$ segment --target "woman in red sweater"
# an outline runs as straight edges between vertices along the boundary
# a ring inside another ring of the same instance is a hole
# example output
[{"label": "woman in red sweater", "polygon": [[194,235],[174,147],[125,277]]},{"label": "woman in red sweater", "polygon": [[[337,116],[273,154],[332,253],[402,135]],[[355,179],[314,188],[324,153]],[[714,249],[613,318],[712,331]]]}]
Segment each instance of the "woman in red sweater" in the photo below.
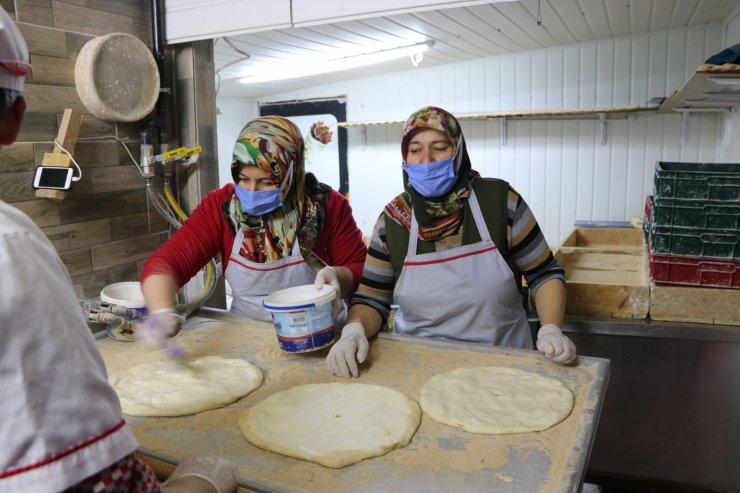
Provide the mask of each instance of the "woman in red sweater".
[{"label": "woman in red sweater", "polygon": [[304,143],[297,125],[280,116],[264,116],[253,119],[245,125],[236,141],[231,169],[234,182],[209,193],[179,230],[146,260],[141,274],[142,288],[150,314],[169,330],[174,330],[178,318],[174,306],[177,290],[219,253],[223,261],[223,271],[234,295],[231,310],[253,319],[268,321],[272,319],[261,303],[264,297],[277,290],[308,284],[330,284],[344,298],[351,296],[357,287],[366,257],[366,248],[347,199],[304,170]]}]

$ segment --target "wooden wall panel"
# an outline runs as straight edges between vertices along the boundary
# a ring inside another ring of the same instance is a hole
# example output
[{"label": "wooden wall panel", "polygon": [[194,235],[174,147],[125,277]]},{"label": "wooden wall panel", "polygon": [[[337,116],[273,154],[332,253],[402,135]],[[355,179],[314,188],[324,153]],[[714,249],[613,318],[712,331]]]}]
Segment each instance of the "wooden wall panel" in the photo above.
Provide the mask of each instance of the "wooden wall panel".
[{"label": "wooden wall panel", "polygon": [[67,58],[61,58],[52,56],[36,55],[31,55],[31,63],[33,67],[33,78],[34,84],[39,84],[75,87],[75,82],[74,69],[75,65],[74,61]]},{"label": "wooden wall panel", "polygon": [[58,130],[56,115],[48,113],[41,113],[35,112],[33,106],[29,106],[24,116],[23,123],[16,142],[54,141],[53,140]]},{"label": "wooden wall panel", "polygon": [[108,166],[115,166],[119,164],[120,160],[118,154],[120,144],[116,142],[103,142],[79,141],[75,147],[75,159],[80,163],[84,163],[83,171],[89,168],[94,168]]},{"label": "wooden wall panel", "polygon": [[102,193],[113,192],[138,188],[144,188],[145,183],[141,176],[139,171],[134,165],[129,166],[121,166],[97,168],[90,169],[89,172],[92,176],[94,193]]},{"label": "wooden wall panel", "polygon": [[66,42],[66,35],[64,31],[45,28],[30,24],[20,23],[18,27],[24,38],[28,46],[29,52],[39,56],[64,57],[68,57]]},{"label": "wooden wall panel", "polygon": [[21,172],[33,171],[35,169],[34,162],[34,148],[33,144],[27,143],[16,143],[11,145],[2,147],[2,152],[0,152],[0,173]]},{"label": "wooden wall panel", "polygon": [[25,86],[24,95],[30,111],[38,113],[54,113],[63,114],[65,109],[70,108],[85,114],[87,111],[80,99],[75,88],[56,85],[26,84]]},{"label": "wooden wall panel", "polygon": [[72,276],[72,280],[75,292],[78,299],[87,299],[99,297],[102,288],[110,284],[123,281],[133,281],[138,280],[138,275],[140,264],[136,262],[131,262],[108,269],[89,271],[91,272]]},{"label": "wooden wall panel", "polygon": [[35,196],[32,186],[33,172],[17,172],[15,173],[4,173],[0,182],[0,196],[5,201],[11,204],[15,202],[33,200]]},{"label": "wooden wall panel", "polygon": [[[72,193],[68,199],[62,202],[60,206],[62,223],[72,223],[108,217],[112,220],[117,217],[150,210],[150,214],[155,214],[154,207],[148,204],[145,190],[140,189],[98,194],[80,194]],[[151,233],[147,230],[146,234]]]},{"label": "wooden wall panel", "polygon": [[16,20],[20,22],[43,26],[53,27],[52,0],[16,0]]},{"label": "wooden wall panel", "polygon": [[166,220],[153,210],[149,211],[131,214],[110,218],[111,224],[111,238],[115,241],[136,237],[147,234],[161,233],[167,231],[168,227]]},{"label": "wooden wall panel", "polygon": [[[124,125],[107,122],[98,119],[90,115],[85,114],[82,120],[78,135],[78,144],[82,142],[85,139],[94,138],[98,138],[102,136],[115,136]],[[56,125],[60,125],[63,114],[60,114],[55,117]],[[119,135],[119,138],[128,138]],[[138,135],[136,137],[138,140]]]},{"label": "wooden wall panel", "polygon": [[[133,19],[129,16],[112,13],[101,10],[74,5],[66,2],[53,0],[53,10],[54,26],[59,29],[94,35],[105,35],[114,32],[121,32],[133,34]],[[119,2],[108,2],[106,3],[113,4]]]},{"label": "wooden wall panel", "polygon": [[61,224],[60,213],[60,205],[54,201],[43,199],[39,199],[22,202],[15,202],[12,205],[20,210],[30,217],[38,226],[42,228]]},{"label": "wooden wall panel", "polygon": [[116,266],[123,265],[131,262],[146,259],[159,245],[162,239],[158,233],[152,235],[135,237],[94,246],[91,249],[93,270],[101,270]]},{"label": "wooden wall panel", "polygon": [[10,19],[15,18],[15,7],[14,0],[0,0],[0,6],[2,6],[9,15],[12,18]]},{"label": "wooden wall panel", "polygon": [[136,20],[141,20],[142,15],[151,16],[151,11],[150,2],[145,0],[119,0],[115,1],[105,0],[83,0],[81,4],[93,9],[130,17]]},{"label": "wooden wall panel", "polygon": [[60,257],[64,263],[71,277],[92,272],[93,271],[92,264],[91,252],[90,248],[81,248],[79,249],[66,251],[60,253]]},{"label": "wooden wall panel", "polygon": [[79,52],[87,42],[95,36],[71,32],[65,32],[66,41],[67,55],[70,59],[76,59]]},{"label": "wooden wall panel", "polygon": [[98,220],[74,223],[45,228],[43,230],[56,249],[60,252],[103,244],[111,241],[110,222],[108,218]]}]

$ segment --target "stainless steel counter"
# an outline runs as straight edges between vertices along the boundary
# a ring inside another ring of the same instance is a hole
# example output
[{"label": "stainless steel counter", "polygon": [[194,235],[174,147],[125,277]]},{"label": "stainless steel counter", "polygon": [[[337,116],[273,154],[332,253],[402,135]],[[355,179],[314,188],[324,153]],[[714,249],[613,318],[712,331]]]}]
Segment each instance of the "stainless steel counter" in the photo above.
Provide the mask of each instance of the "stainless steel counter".
[{"label": "stainless steel counter", "polygon": [[607,358],[611,361],[611,378],[587,472],[587,481],[645,491],[740,491],[740,327],[712,326],[659,322],[568,320],[564,330],[577,346],[579,355]]}]

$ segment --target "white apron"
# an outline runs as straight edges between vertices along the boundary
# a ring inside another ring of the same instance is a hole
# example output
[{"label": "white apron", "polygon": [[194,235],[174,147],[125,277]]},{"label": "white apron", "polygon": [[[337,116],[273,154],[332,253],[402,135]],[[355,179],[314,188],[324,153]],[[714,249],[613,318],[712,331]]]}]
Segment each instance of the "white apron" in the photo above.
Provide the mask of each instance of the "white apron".
[{"label": "white apron", "polygon": [[108,382],[105,365],[86,322],[67,272],[53,246],[38,228],[23,214],[0,201],[0,336],[0,397],[0,492],[47,493],[63,490],[102,470],[136,450],[137,444],[132,433],[123,420],[117,395]]},{"label": "white apron", "polygon": [[272,321],[271,313],[262,307],[262,302],[265,297],[274,292],[279,290],[302,285],[314,284],[316,274],[309,266],[301,254],[297,237],[290,256],[274,262],[257,263],[246,259],[239,254],[244,238],[243,230],[239,230],[236,235],[230,256],[230,260],[225,272],[225,277],[231,287],[233,299],[230,310],[256,320],[267,321]]},{"label": "white apron", "polygon": [[491,239],[475,194],[471,187],[469,205],[482,240],[477,243],[424,254],[417,254],[418,224],[412,210],[412,220],[407,255],[394,290],[394,301],[400,307],[394,319],[394,331],[403,334],[520,348],[533,349],[533,343],[521,295],[518,290],[511,270]]}]

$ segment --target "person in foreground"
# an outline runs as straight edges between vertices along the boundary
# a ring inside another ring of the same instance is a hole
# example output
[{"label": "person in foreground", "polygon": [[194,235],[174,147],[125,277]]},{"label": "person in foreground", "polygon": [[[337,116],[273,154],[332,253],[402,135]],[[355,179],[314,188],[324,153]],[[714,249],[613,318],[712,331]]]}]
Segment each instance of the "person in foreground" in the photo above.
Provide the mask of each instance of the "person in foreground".
[{"label": "person in foreground", "polygon": [[142,334],[160,332],[171,335],[181,320],[173,309],[177,290],[219,253],[223,261],[224,274],[233,294],[232,311],[257,320],[270,321],[272,315],[261,306],[264,297],[277,290],[308,284],[329,284],[337,291],[336,308],[343,306],[342,297],[350,297],[358,285],[366,255],[361,233],[354,220],[348,200],[304,170],[304,143],[298,127],[287,119],[279,116],[262,116],[249,121],[236,140],[231,167],[233,182],[209,193],[177,232],[147,259],[141,273],[142,288],[150,315],[141,326]]},{"label": "person in foreground", "polygon": [[[0,492],[46,493],[60,491],[83,492],[187,492],[194,493],[233,492],[237,489],[238,474],[233,465],[211,454],[187,454],[167,482],[159,484],[151,468],[133,456],[137,442],[122,416],[118,397],[108,382],[104,363],[85,320],[67,271],[51,243],[31,219],[7,203],[0,201],[0,373],[0,387],[3,400],[0,410]],[[30,70],[27,47],[15,24],[0,6],[0,145],[11,145],[18,136],[26,106],[23,96],[25,74]]]},{"label": "person in foreground", "polygon": [[564,271],[556,262],[532,213],[520,195],[505,181],[481,177],[472,169],[458,121],[445,110],[429,106],[416,111],[406,120],[402,135],[403,179],[405,191],[386,205],[374,228],[360,285],[350,304],[349,314],[340,338],[330,350],[326,362],[331,372],[342,377],[359,376],[358,363],[364,362],[369,350],[368,338],[376,334],[387,320],[392,299],[399,307],[393,322],[394,333],[528,349],[534,346],[519,287],[522,274],[525,278],[542,324],[536,342],[537,349],[555,362],[566,364],[576,359],[576,347],[561,331],[565,306]]}]

